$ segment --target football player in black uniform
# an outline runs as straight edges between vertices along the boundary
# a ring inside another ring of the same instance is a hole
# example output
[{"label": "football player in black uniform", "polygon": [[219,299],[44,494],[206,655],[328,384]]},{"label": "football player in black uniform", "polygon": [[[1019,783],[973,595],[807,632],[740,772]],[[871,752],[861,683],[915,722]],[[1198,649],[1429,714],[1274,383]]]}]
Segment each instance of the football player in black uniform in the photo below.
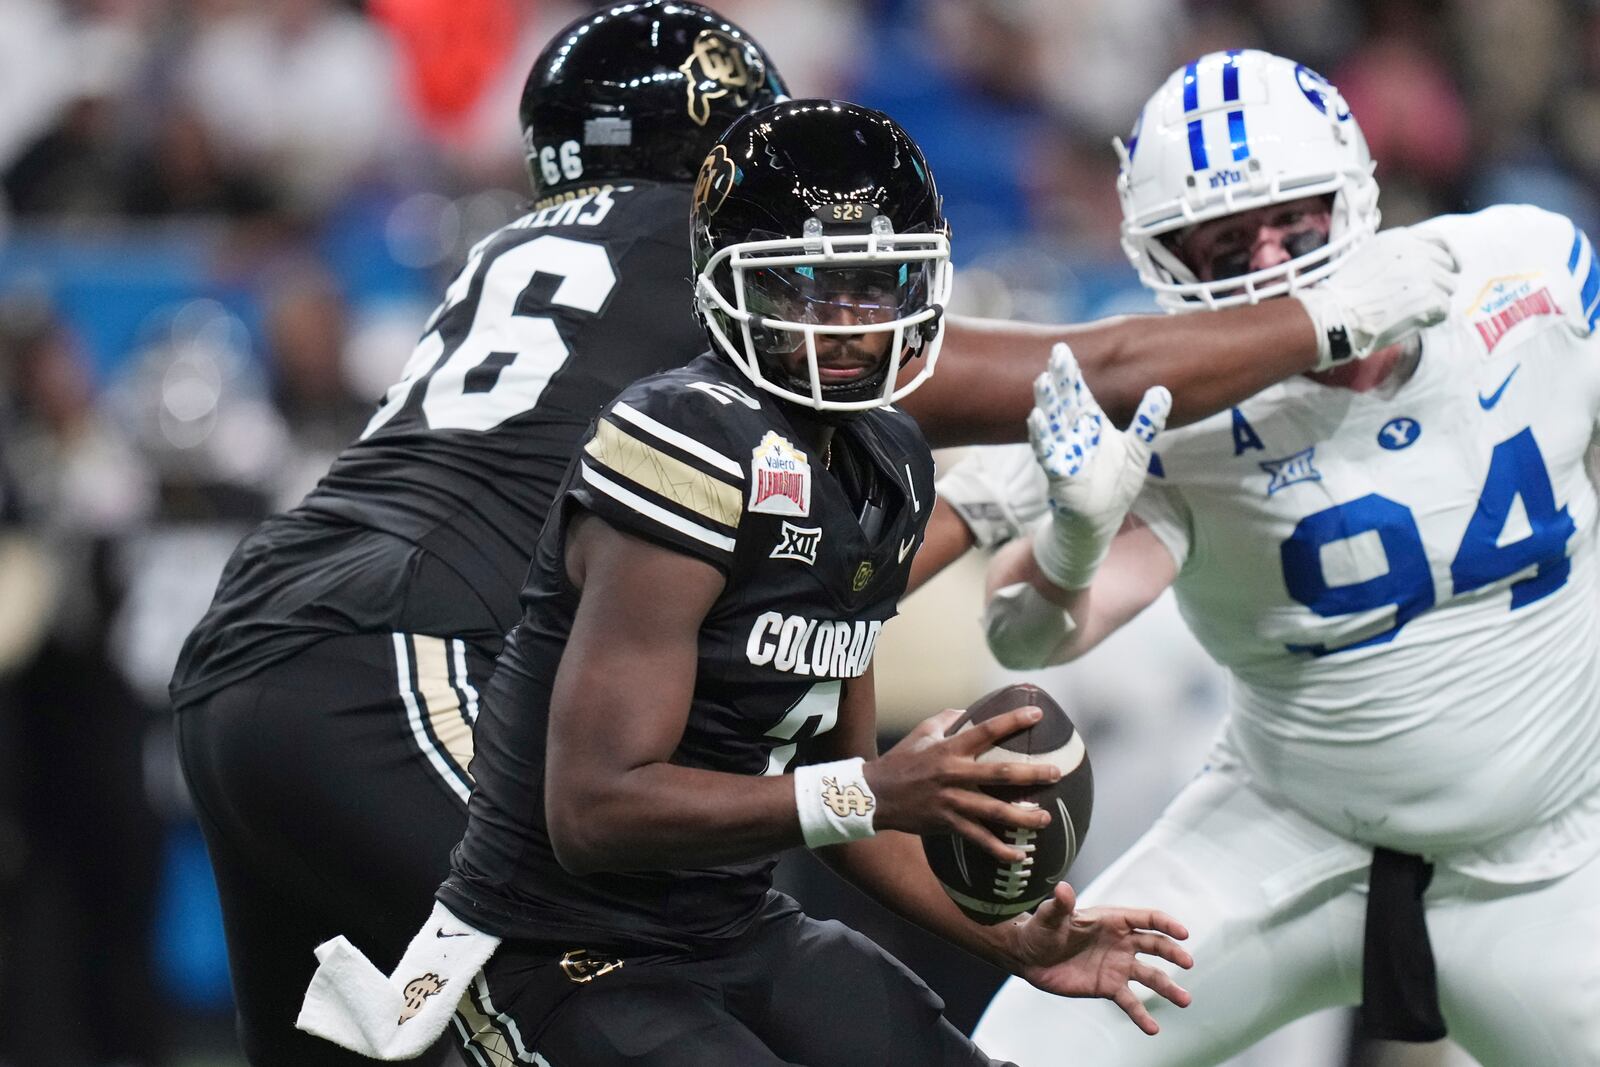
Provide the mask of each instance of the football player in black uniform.
[{"label": "football player in black uniform", "polygon": [[[469,993],[471,1017],[493,1020],[497,1046],[537,1051],[552,1067],[663,1064],[954,1065],[990,1062],[942,1016],[940,1001],[912,973],[854,931],[810,919],[770,884],[778,851],[838,844],[820,854],[842,873],[909,917],[1055,992],[1116,998],[1141,1025],[1150,1018],[1125,983],[1134,979],[1183,1005],[1187,995],[1136,951],[1185,962],[1181,927],[1163,915],[1119,909],[1071,914],[1069,891],[1017,925],[984,928],[963,917],[934,881],[915,833],[958,832],[1000,858],[1022,858],[993,828],[1043,826],[1049,814],[993,799],[980,786],[1051,780],[1054,767],[977,762],[974,756],[1039,714],[1026,708],[946,740],[954,711],[934,717],[878,758],[871,660],[880,627],[895,613],[933,498],[931,454],[914,420],[887,405],[917,385],[939,345],[950,278],[948,235],[933,179],[919,150],[887,115],[838,101],[790,101],[737,120],[708,157],[697,187],[692,227],[700,309],[714,349],[683,368],[636,382],[603,410],[567,475],[522,594],[524,613],[483,696],[467,830],[437,899],[457,918],[503,940]],[[821,764],[792,767],[800,741]]]},{"label": "football player in black uniform", "polygon": [[[761,49],[736,27],[694,3],[646,0],[587,15],[559,34],[534,65],[522,102],[522,126],[536,199],[531,213],[476,245],[369,427],[300,507],[261,525],[235,552],[210,610],[189,639],[172,682],[181,758],[218,878],[243,1044],[253,1065],[356,1063],[291,1026],[316,943],[344,929],[378,957],[397,957],[463,828],[479,688],[519,612],[516,596],[562,472],[591,418],[630,380],[690,361],[705,342],[685,295],[689,272],[687,218],[696,174],[716,135],[736,116],[774,101],[784,87]],[[1177,421],[1208,413],[1316,362],[1321,333],[1292,299],[1210,315],[1122,320],[1071,330],[950,321],[940,375],[905,401],[935,444],[1020,438],[1035,376],[1051,340],[1068,336],[1107,412],[1127,414],[1152,381],[1173,387]]]},{"label": "football player in black uniform", "polygon": [[341,929],[392,964],[423,917],[464,826],[472,727],[482,683],[517,612],[516,599],[546,513],[576,443],[601,406],[634,378],[688,361],[705,343],[689,303],[687,226],[693,182],[709,145],[736,116],[776,100],[785,89],[759,46],[704,7],[653,0],[587,16],[551,43],[530,74],[520,110],[536,200],[533,212],[479,242],[436,310],[408,366],[362,434],[298,508],[265,522],[235,551],[211,608],[186,644],[172,684],[182,762],[218,879],[243,1048],[255,1067],[310,1067],[367,1062],[292,1029],[317,944]]}]

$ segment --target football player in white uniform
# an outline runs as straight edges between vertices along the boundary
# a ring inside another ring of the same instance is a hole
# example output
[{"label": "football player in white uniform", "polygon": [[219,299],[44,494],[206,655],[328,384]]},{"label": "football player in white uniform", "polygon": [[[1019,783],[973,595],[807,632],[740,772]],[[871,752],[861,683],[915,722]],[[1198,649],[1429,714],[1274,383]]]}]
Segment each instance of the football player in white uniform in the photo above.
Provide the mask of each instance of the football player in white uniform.
[{"label": "football player in white uniform", "polygon": [[[1360,1004],[1368,1034],[1417,1041],[1449,1034],[1488,1067],[1600,1065],[1600,659],[1596,657],[1596,493],[1585,464],[1600,419],[1600,261],[1570,220],[1529,206],[1503,206],[1421,224],[1455,253],[1462,275],[1450,316],[1417,338],[1339,370],[1290,379],[1217,416],[1164,433],[1162,404],[1148,404],[1125,433],[1105,419],[1064,346],[1040,380],[1030,434],[1048,483],[1050,517],[995,558],[987,620],[991,644],[1009,667],[1041,666],[1083,654],[1172,586],[1191,629],[1233,678],[1232,712],[1206,765],[1144,837],[1082,894],[1083,900],[1134,899],[1183,915],[1191,933],[1193,1007],[1181,1014],[1151,1004],[1162,1033],[1147,1040],[1095,1003],[1054,1001],[1014,980],[999,992],[975,1035],[990,1053],[1029,1065],[1196,1065],[1216,1063],[1291,1020],[1326,1006]],[[1177,311],[1301,294],[1376,229],[1376,191],[1362,134],[1336,90],[1307,67],[1258,51],[1213,53],[1177,71],[1148,102],[1121,156],[1125,246],[1147,286]]]}]

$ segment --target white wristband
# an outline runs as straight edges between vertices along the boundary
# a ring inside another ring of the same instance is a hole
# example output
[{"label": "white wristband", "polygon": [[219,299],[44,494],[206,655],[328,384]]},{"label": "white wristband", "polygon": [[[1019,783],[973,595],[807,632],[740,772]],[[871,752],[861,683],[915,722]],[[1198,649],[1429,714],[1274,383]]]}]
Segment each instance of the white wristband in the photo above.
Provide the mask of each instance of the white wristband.
[{"label": "white wristband", "polygon": [[873,816],[876,800],[863,775],[864,759],[857,758],[798,767],[793,774],[798,815],[804,841],[809,849],[867,838],[874,835]]}]

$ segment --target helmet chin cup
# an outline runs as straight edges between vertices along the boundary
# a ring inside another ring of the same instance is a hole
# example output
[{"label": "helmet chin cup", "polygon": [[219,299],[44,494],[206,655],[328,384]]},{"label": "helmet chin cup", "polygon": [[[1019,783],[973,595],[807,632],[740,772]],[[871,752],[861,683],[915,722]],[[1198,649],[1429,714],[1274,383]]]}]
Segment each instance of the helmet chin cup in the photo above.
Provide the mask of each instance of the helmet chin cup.
[{"label": "helmet chin cup", "polygon": [[[1335,88],[1305,65],[1257,50],[1233,50],[1204,56],[1176,71],[1146,103],[1127,142],[1115,141],[1121,165],[1117,188],[1123,211],[1122,246],[1143,282],[1163,307],[1173,311],[1230,307],[1291,293],[1322,280],[1377,229],[1379,221],[1374,166],[1359,126]],[[1331,197],[1331,223],[1328,242],[1284,263],[1240,276],[1201,282],[1166,242],[1181,230],[1212,219],[1314,196]]]}]

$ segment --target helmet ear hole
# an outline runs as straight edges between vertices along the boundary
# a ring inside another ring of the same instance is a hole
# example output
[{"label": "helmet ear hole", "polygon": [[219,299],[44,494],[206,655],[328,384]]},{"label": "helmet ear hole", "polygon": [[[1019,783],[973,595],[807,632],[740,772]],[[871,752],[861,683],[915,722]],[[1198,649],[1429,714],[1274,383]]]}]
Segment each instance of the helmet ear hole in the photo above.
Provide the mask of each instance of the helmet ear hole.
[{"label": "helmet ear hole", "polygon": [[740,115],[766,107],[786,95],[785,85],[764,50],[740,28],[693,0],[644,0],[621,4],[579,18],[558,33],[536,59],[525,84],[519,110],[528,172],[536,201],[573,192],[607,180],[628,179],[692,183],[719,132]]}]

